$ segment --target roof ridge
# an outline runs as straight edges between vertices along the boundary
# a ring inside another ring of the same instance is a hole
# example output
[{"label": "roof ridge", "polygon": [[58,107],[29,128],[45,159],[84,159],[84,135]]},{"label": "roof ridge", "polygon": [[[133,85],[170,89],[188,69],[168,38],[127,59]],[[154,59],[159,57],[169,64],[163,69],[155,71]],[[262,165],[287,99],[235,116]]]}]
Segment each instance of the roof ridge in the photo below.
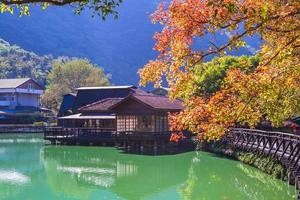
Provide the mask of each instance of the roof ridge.
[{"label": "roof ridge", "polygon": [[132,85],[120,85],[118,86],[111,85],[107,86],[89,86],[76,88],[76,90],[86,90],[101,89],[124,89],[137,88],[136,86]]},{"label": "roof ridge", "polygon": [[150,97],[148,96],[153,97],[165,98],[169,98],[167,96],[157,95],[150,93],[146,93],[148,94],[132,94],[135,96],[145,96]]}]

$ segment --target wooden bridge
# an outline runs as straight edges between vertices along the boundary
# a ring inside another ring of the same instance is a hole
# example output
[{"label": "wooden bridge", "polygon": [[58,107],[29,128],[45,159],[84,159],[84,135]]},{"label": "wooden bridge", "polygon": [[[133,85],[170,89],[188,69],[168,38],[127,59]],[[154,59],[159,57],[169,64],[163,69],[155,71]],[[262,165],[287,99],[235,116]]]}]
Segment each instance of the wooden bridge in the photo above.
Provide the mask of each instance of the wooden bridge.
[{"label": "wooden bridge", "polygon": [[[288,170],[289,176],[289,183],[294,184],[298,190],[300,187],[300,135],[278,132],[260,131],[262,130],[246,129],[236,128],[230,130],[230,135],[228,139],[229,144],[234,148],[249,152],[257,153],[263,155],[270,156],[276,159],[282,163]],[[300,194],[299,192],[297,199],[300,200]]]}]

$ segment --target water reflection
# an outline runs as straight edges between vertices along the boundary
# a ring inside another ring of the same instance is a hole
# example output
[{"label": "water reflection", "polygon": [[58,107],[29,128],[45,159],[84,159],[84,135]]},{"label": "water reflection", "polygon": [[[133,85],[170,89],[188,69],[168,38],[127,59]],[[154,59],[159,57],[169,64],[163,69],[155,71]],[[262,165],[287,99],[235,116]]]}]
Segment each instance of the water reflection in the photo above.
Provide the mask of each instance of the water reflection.
[{"label": "water reflection", "polygon": [[26,134],[28,135],[17,134],[13,135],[14,137],[10,134],[2,134],[0,138],[0,144],[19,144],[40,143],[44,143],[44,141],[41,134]]},{"label": "water reflection", "polygon": [[1,134],[0,137],[0,199],[8,200],[25,199],[24,197],[27,192],[26,189],[34,185],[37,177],[40,177],[43,171],[43,167],[40,163],[40,150],[42,145],[44,145],[41,134],[30,134],[26,135],[12,134]]},{"label": "water reflection", "polygon": [[206,199],[238,199],[261,200],[267,200],[274,199],[279,200],[294,199],[296,194],[294,190],[287,186],[287,184],[272,177],[256,169],[240,163],[238,162],[212,156],[207,157],[202,154],[201,164],[192,162],[190,168],[186,182],[182,186],[179,191],[183,199],[199,199],[196,197],[206,197]]},{"label": "water reflection", "polygon": [[293,199],[294,191],[282,182],[271,177],[253,168],[246,166],[234,161],[216,157],[206,153],[199,153],[195,152],[168,156],[144,156],[123,154],[114,149],[106,148],[56,147],[51,146],[43,149],[44,160],[44,164],[47,176],[47,181],[54,191],[79,199],[88,199],[100,190],[108,191],[116,196],[115,198],[132,199],[182,199],[186,200],[195,199],[239,199],[243,200],[248,199],[254,200],[275,199],[281,200]]},{"label": "water reflection", "polygon": [[0,183],[6,183],[19,185],[29,183],[31,178],[23,174],[16,171],[5,170],[1,170],[0,168]]},{"label": "water reflection", "polygon": [[104,199],[111,200],[122,199],[135,200],[139,199],[150,200],[192,200],[196,199],[217,200],[284,200],[295,199],[295,190],[279,180],[273,179],[258,170],[234,161],[217,157],[211,154],[200,152],[192,152],[175,155],[159,156],[149,156],[125,154],[113,148],[93,147],[87,147],[45,146],[42,140],[42,135],[32,136],[13,135],[6,136],[2,135],[0,145],[0,199],[11,200],[25,199],[36,200],[93,200]]},{"label": "water reflection", "polygon": [[7,150],[3,147],[1,147],[0,150],[0,154],[4,154],[6,151]]},{"label": "water reflection", "polygon": [[[52,177],[60,177],[68,175],[69,191],[63,190],[71,196],[78,186],[84,187],[91,192],[96,189],[109,188],[109,190],[126,199],[138,199],[158,192],[173,185],[182,183],[186,178],[185,173],[174,174],[170,167],[180,170],[186,171],[191,156],[180,157],[170,160],[167,156],[156,157],[132,155],[123,154],[113,149],[107,148],[86,148],[66,147],[62,148],[48,147],[44,149],[44,158],[45,168],[48,176],[47,179],[52,186],[58,185],[60,181]],[[83,195],[88,197],[88,194]]]}]

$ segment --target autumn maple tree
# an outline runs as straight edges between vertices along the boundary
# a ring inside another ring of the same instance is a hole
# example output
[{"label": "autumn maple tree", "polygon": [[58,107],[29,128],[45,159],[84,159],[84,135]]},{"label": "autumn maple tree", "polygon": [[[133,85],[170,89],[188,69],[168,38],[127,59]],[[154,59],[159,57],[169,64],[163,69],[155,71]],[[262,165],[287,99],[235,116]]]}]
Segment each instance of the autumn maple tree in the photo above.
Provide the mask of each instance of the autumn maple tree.
[{"label": "autumn maple tree", "polygon": [[[263,119],[270,121],[273,126],[280,126],[284,120],[300,113],[300,1],[295,0],[172,0],[168,3],[161,3],[151,17],[153,23],[159,23],[163,25],[163,30],[154,34],[155,44],[154,49],[159,52],[157,59],[149,61],[139,72],[141,79],[140,84],[145,85],[152,81],[158,88],[164,79],[168,82],[170,89],[169,98],[182,98],[186,108],[180,113],[170,116],[172,130],[189,130],[197,134],[199,139],[210,140],[217,140],[227,133],[228,129],[238,124],[253,128]],[[253,70],[242,70],[235,68],[229,69],[220,88],[221,89],[210,94],[199,92],[195,74],[195,68],[205,66],[205,61],[212,56],[223,56],[227,52],[246,45],[245,39],[257,34],[263,41],[260,51],[260,60],[258,66]],[[203,38],[213,34],[217,35],[221,32],[226,32],[229,38],[224,44],[209,43],[209,48],[202,48],[199,38]]]}]

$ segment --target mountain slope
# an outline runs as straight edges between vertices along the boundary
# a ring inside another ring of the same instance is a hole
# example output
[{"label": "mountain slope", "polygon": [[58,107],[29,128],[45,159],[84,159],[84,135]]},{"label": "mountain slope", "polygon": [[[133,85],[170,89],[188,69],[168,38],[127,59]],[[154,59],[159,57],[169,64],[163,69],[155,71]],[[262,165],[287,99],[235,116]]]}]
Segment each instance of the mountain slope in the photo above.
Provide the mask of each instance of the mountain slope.
[{"label": "mountain slope", "polygon": [[[21,18],[16,15],[4,14],[0,15],[0,37],[27,50],[32,51],[40,55],[51,54],[54,56],[85,57],[91,60],[91,62],[103,67],[106,73],[112,73],[112,82],[115,84],[138,84],[138,79],[137,70],[150,60],[155,58],[156,53],[152,50],[154,42],[152,38],[154,32],[161,29],[161,27],[150,23],[149,14],[154,11],[157,5],[162,0],[126,0],[119,8],[120,17],[116,20],[110,19],[103,21],[99,18],[91,18],[91,14],[87,11],[83,12],[81,16],[74,15],[69,7],[49,8],[45,12],[40,8],[33,8],[31,11],[31,16]],[[240,54],[250,54],[246,48],[237,53]],[[226,35],[222,34],[218,39],[226,38]]]},{"label": "mountain slope", "polygon": [[80,16],[74,15],[69,7],[58,8],[50,8],[45,12],[38,8],[33,9],[30,16],[21,18],[16,15],[5,14],[0,16],[0,37],[14,44],[20,45],[23,48],[37,53],[41,55],[48,54],[55,56],[59,56],[84,57],[88,58],[93,62],[104,67],[105,71],[112,74],[113,81],[118,84],[137,83],[138,79],[136,72],[138,68],[144,65],[147,60],[154,57],[152,36],[157,27],[152,25],[148,17],[149,12],[153,11],[156,7],[155,1],[141,0],[138,1],[133,0],[129,1],[125,1],[120,8],[120,17],[118,20],[110,19],[104,22],[99,18],[92,18],[90,13],[85,12]]},{"label": "mountain slope", "polygon": [[32,78],[37,81],[42,85],[46,85],[46,80],[47,74],[51,68],[51,66],[53,59],[51,55],[43,56],[39,56],[32,52],[27,51],[15,45],[11,45],[7,42],[1,39],[0,40],[0,78],[23,78],[28,77]]}]

